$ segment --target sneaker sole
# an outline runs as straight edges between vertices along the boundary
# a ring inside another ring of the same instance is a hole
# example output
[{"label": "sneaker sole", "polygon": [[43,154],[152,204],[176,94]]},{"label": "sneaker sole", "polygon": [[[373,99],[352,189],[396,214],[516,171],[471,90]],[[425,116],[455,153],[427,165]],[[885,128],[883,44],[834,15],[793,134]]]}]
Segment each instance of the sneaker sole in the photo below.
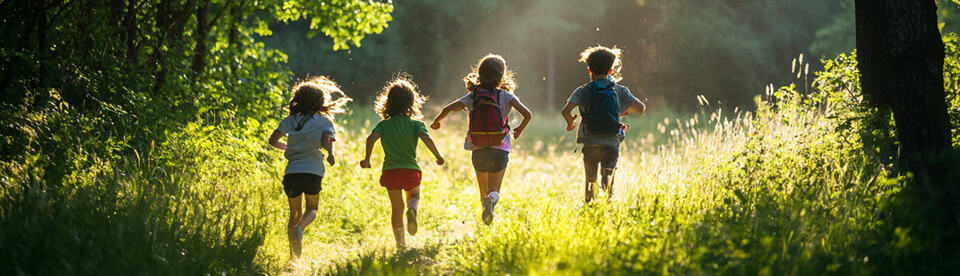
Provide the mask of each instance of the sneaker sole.
[{"label": "sneaker sole", "polygon": [[483,222],[488,225],[492,223],[494,215],[490,207],[492,207],[492,199],[488,197],[484,197],[482,203],[483,207],[482,218]]},{"label": "sneaker sole", "polygon": [[407,230],[410,235],[414,235],[416,234],[418,229],[417,220],[417,214],[415,210],[413,209],[409,209],[409,207],[406,213],[407,219]]}]

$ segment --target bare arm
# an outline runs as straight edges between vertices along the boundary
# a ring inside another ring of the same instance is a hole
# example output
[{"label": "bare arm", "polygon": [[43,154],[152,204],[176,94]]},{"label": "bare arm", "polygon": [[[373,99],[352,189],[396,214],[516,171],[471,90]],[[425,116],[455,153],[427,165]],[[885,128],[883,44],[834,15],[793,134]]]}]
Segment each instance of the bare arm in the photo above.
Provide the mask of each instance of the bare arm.
[{"label": "bare arm", "polygon": [[331,166],[335,165],[334,149],[334,145],[335,139],[333,138],[331,133],[323,133],[321,140],[321,147],[327,150],[328,154],[327,161]]},{"label": "bare arm", "polygon": [[567,102],[565,106],[563,108],[561,112],[564,119],[567,125],[566,128],[567,131],[570,131],[576,128],[574,123],[577,117],[577,115],[571,115],[572,110],[577,107],[577,104],[571,103],[572,102]]},{"label": "bare arm", "polygon": [[646,105],[641,102],[637,102],[630,105],[624,115],[631,113],[641,114],[645,113],[646,109]]},{"label": "bare arm", "polygon": [[287,146],[285,143],[281,142],[280,141],[281,138],[285,136],[285,133],[281,132],[282,131],[275,130],[271,135],[268,140],[268,144],[274,147],[275,148],[282,150],[286,150]]},{"label": "bare arm", "polygon": [[366,140],[365,157],[360,163],[361,168],[370,168],[370,157],[376,142],[381,136],[379,133],[373,133],[368,136]]},{"label": "bare arm", "polygon": [[509,104],[520,113],[523,118],[519,126],[514,129],[514,139],[517,139],[528,125],[532,118],[532,114],[530,110],[521,102],[515,98]]},{"label": "bare arm", "polygon": [[422,133],[418,135],[420,136],[419,137],[424,143],[431,152],[432,152],[436,159],[436,163],[439,165],[443,165],[444,164],[444,160],[439,152],[436,147],[434,142],[430,136],[426,133]]},{"label": "bare arm", "polygon": [[441,121],[451,112],[463,110],[467,106],[462,102],[458,100],[447,104],[432,122],[431,128],[435,129],[439,129],[441,126]]}]

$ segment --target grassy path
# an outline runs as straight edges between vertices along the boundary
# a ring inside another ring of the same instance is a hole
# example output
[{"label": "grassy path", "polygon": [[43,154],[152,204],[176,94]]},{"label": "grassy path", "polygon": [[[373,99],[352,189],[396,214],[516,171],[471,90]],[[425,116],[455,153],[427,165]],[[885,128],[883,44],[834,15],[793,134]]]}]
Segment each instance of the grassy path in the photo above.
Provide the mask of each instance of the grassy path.
[{"label": "grassy path", "polygon": [[[478,241],[496,232],[543,231],[566,224],[565,229],[573,227],[583,210],[582,162],[579,153],[573,153],[573,145],[569,143],[570,135],[554,138],[555,142],[544,143],[547,125],[532,129],[517,144],[505,177],[501,202],[498,206],[496,221],[492,226],[483,225],[480,219],[479,195],[468,151],[462,149],[462,136],[455,125],[433,134],[448,163],[443,166],[430,165],[429,154],[422,146],[419,154],[424,171],[419,234],[407,238],[411,250],[397,253],[388,223],[389,205],[385,190],[378,185],[379,169],[362,170],[354,163],[360,159],[362,134],[372,127],[368,125],[364,129],[341,136],[338,152],[340,164],[329,170],[324,182],[318,219],[305,232],[304,258],[288,272],[303,273],[320,273],[374,270],[437,272],[458,270],[468,263],[478,261],[478,256],[471,256]],[[286,254],[286,238],[283,232],[285,205],[276,204],[271,212],[276,215],[260,258],[275,268],[281,267]],[[618,195],[614,205],[622,205],[623,198],[632,193],[636,186],[622,183],[638,183],[638,171],[631,169],[635,158],[626,153],[620,164],[625,168],[618,173]],[[375,164],[383,161],[379,145],[373,158]]]},{"label": "grassy path", "polygon": [[[849,271],[863,271],[856,235],[875,223],[876,201],[864,194],[876,194],[876,172],[855,163],[855,157],[826,135],[830,126],[801,113],[786,113],[761,120],[741,119],[713,124],[711,133],[689,127],[700,123],[696,120],[667,122],[653,118],[634,119],[636,125],[622,150],[613,201],[600,200],[589,208],[584,208],[582,156],[574,151],[572,134],[560,132],[560,121],[541,121],[516,143],[505,178],[495,221],[491,227],[481,224],[479,197],[468,151],[462,150],[461,126],[451,125],[433,135],[448,164],[441,166],[431,165],[426,148],[420,147],[421,164],[424,168],[419,234],[408,238],[409,251],[397,253],[389,224],[389,201],[378,181],[378,169],[360,170],[356,163],[361,157],[361,141],[374,122],[348,122],[356,131],[341,133],[338,148],[339,165],[327,170],[318,218],[305,232],[304,258],[292,267],[286,265],[285,204],[279,190],[269,205],[270,229],[256,261],[269,272],[301,274],[350,274],[376,272],[431,274],[454,272],[491,273],[528,273],[532,272],[597,273],[647,272],[652,273],[777,273],[826,271],[842,267]],[[376,167],[383,160],[379,146],[372,159]],[[671,140],[668,146],[653,146],[654,138]]]}]

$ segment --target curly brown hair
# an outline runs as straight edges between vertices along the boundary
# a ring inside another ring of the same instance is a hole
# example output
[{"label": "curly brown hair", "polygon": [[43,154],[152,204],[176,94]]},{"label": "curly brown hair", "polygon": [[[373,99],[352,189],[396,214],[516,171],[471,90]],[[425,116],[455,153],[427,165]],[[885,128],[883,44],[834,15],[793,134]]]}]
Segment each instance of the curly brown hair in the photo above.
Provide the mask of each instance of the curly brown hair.
[{"label": "curly brown hair", "polygon": [[595,74],[600,75],[607,74],[617,82],[622,81],[622,76],[621,72],[622,66],[622,50],[615,46],[611,48],[598,45],[599,46],[590,47],[581,52],[578,61],[587,64],[589,69]]},{"label": "curly brown hair", "polygon": [[517,86],[514,73],[507,68],[504,58],[502,56],[490,53],[483,57],[467,76],[463,78],[467,90],[473,91],[479,88],[488,89],[500,89],[512,92],[516,90]]},{"label": "curly brown hair", "polygon": [[417,85],[412,81],[411,77],[405,74],[400,74],[388,83],[387,83],[376,98],[374,110],[384,120],[389,119],[395,116],[406,116],[419,121],[423,116],[421,112],[422,106],[428,98],[419,93],[417,89]]},{"label": "curly brown hair", "polygon": [[338,84],[332,80],[324,76],[318,76],[300,82],[295,85],[292,90],[294,95],[288,107],[289,111],[289,115],[305,115],[318,114],[329,117],[335,114],[345,113],[344,107],[346,103],[352,101],[340,88]]}]

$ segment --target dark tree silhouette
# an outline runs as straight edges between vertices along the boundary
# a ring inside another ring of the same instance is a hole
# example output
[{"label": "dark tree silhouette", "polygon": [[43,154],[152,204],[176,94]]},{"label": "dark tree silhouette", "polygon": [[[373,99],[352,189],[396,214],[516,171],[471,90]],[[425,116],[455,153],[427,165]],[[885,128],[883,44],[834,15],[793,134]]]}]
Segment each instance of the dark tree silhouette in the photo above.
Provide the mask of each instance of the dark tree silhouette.
[{"label": "dark tree silhouette", "polygon": [[901,144],[901,159],[909,170],[914,172],[917,181],[929,195],[934,195],[947,183],[936,183],[938,171],[935,157],[951,147],[950,125],[947,114],[943,78],[944,51],[942,38],[938,28],[937,7],[934,0],[856,0],[856,39],[862,88],[870,103],[884,110],[892,110],[896,126],[896,135]]}]

